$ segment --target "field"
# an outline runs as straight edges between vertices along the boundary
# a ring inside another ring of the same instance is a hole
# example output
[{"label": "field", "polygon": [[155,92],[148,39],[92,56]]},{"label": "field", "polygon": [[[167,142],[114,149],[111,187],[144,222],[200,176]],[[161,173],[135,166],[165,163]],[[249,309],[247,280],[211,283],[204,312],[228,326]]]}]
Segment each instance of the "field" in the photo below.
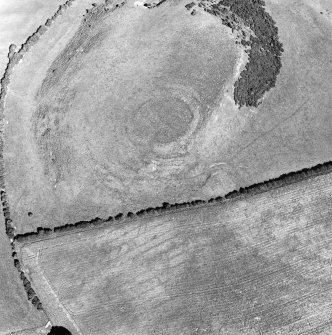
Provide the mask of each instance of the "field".
[{"label": "field", "polygon": [[26,293],[24,289],[18,273],[13,264],[12,252],[9,241],[5,233],[5,228],[4,219],[1,215],[0,222],[0,302],[0,335],[8,335],[13,332],[14,333],[27,329],[42,327],[47,323],[47,316],[42,312],[37,310],[28,302]]},{"label": "field", "polygon": [[332,330],[331,315],[331,262],[332,174],[328,174],[244,198],[188,209],[174,211],[161,215],[132,219],[82,231],[57,234],[53,233],[47,237],[28,242],[19,242],[17,246],[22,266],[29,275],[51,321],[66,327],[74,334],[222,334],[232,335],[285,334],[297,335],[330,334]]},{"label": "field", "polygon": [[[195,199],[205,199],[331,159],[331,74],[332,28],[328,10],[308,2],[296,2],[289,7],[284,1],[267,1],[265,19],[269,12],[279,29],[278,35],[283,47],[280,72],[276,77],[275,87],[265,92],[258,106],[236,106],[234,99],[234,85],[248,62],[248,58],[235,30],[224,25],[221,19],[195,5],[195,16],[182,3],[173,1],[149,9],[132,1],[90,6],[88,0],[72,3],[24,53],[24,57],[13,69],[5,98],[4,117],[4,176],[11,216],[19,234],[33,230],[39,226],[50,227],[99,217],[104,218],[117,213],[160,205],[164,201],[173,203]],[[238,20],[245,34],[251,32]]]}]

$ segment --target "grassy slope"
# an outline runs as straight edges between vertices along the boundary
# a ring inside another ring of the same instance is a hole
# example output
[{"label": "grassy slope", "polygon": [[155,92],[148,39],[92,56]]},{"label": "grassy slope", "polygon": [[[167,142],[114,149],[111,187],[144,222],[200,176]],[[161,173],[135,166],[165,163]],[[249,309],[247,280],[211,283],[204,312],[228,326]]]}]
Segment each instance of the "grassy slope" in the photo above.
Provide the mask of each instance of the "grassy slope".
[{"label": "grassy slope", "polygon": [[[59,306],[68,312],[71,319],[83,333],[132,334],[190,334],[194,333],[255,335],[260,333],[269,334],[327,334],[331,329],[331,264],[330,241],[332,234],[330,222],[332,213],[330,204],[332,195],[331,188],[332,174],[326,174],[267,192],[227,203],[170,213],[159,217],[146,218],[79,233],[73,233],[21,246],[22,265],[30,270],[33,281],[46,309],[59,318]],[[61,304],[56,305],[45,280],[49,281],[54,292],[58,292]],[[41,247],[42,251],[38,259],[32,257]],[[66,326],[76,332],[68,318]]]}]

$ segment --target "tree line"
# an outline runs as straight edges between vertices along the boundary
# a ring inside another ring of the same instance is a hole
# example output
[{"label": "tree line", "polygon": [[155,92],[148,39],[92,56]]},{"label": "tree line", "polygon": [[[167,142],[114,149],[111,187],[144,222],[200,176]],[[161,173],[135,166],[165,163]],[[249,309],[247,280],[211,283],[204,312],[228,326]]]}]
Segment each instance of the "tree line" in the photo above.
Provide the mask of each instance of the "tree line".
[{"label": "tree line", "polygon": [[103,224],[141,217],[161,214],[169,211],[190,208],[207,204],[225,202],[234,199],[253,195],[268,191],[280,187],[285,186],[316,176],[332,172],[332,160],[315,166],[310,168],[306,168],[299,171],[287,173],[273,179],[251,185],[247,187],[241,187],[240,189],[230,192],[224,196],[220,196],[204,200],[199,199],[191,201],[172,204],[164,201],[161,206],[151,207],[134,212],[120,213],[114,216],[111,216],[105,219],[98,218],[88,221],[82,221],[72,224],[67,224],[53,228],[55,229],[37,227],[37,231],[28,233],[15,235],[14,240],[19,242],[32,240],[40,236],[46,236],[52,233],[68,232],[78,228],[86,228],[98,226]]}]

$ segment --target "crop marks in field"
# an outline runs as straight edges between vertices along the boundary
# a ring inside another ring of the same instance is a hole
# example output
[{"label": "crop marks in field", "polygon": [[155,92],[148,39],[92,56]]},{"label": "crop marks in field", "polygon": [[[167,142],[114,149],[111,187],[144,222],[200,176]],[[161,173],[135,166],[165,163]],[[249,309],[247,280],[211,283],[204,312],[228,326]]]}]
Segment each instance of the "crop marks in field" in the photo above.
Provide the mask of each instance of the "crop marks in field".
[{"label": "crop marks in field", "polygon": [[329,204],[332,195],[331,186],[331,175],[327,174],[267,192],[231,202],[169,213],[158,217],[148,217],[88,230],[77,234],[73,231],[63,235],[19,244],[23,267],[29,270],[45,307],[75,334],[78,330],[82,334],[157,334],[202,333],[217,334],[225,332],[249,334],[259,332],[266,334],[299,334],[312,332],[316,329],[331,330],[331,274],[330,241],[332,237],[332,231],[329,224],[332,214]]}]

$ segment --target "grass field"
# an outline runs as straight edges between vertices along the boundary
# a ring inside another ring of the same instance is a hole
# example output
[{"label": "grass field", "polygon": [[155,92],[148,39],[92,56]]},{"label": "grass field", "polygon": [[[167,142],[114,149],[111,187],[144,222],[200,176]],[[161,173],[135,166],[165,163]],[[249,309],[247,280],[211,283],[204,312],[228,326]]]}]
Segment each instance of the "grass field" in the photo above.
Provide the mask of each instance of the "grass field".
[{"label": "grass field", "polygon": [[[24,100],[18,99],[18,90],[6,96],[5,118],[8,122],[5,131],[5,164],[8,169],[5,177],[11,205],[11,213],[19,231],[35,229],[36,225],[53,225],[99,215],[104,216],[122,207],[141,208],[152,202],[156,195],[154,190],[161,189],[161,193],[154,201],[162,202],[163,197],[172,198],[177,184],[185,191],[190,188],[192,178],[186,178],[185,174],[197,174],[195,157],[187,151],[192,138],[206,122],[211,112],[211,106],[217,105],[226,82],[231,79],[238,53],[231,34],[213,16],[202,13],[193,19],[183,5],[168,5],[155,12],[129,4],[109,14],[102,9],[87,18],[76,33],[71,18],[77,14],[77,7],[72,6],[66,12],[75,11],[69,19],[64,15],[48,30],[15,68],[11,78],[10,86],[21,91]],[[21,80],[32,76],[34,85],[25,86]],[[16,126],[26,129],[17,136]],[[28,212],[34,215],[26,220]],[[128,24],[120,24],[124,19]],[[69,28],[73,35],[67,34]],[[45,62],[40,64],[41,57]]]},{"label": "grass field", "polygon": [[297,335],[330,334],[332,330],[331,317],[331,222],[332,174],[327,174],[242,199],[173,212],[160,216],[137,219],[77,233],[72,232],[55,238],[50,237],[37,241],[17,244],[22,265],[29,276],[51,320],[66,327],[76,334],[226,334],[232,335],[285,334]]},{"label": "grass field", "polygon": [[24,289],[18,273],[14,266],[11,254],[12,252],[9,241],[5,233],[5,227],[3,215],[1,216],[0,221],[0,302],[0,335],[7,335],[21,331],[25,329],[32,328],[43,327],[47,322],[47,316],[42,312],[37,310],[28,302],[26,293]]},{"label": "grass field", "polygon": [[[332,30],[327,11],[299,1],[290,6],[281,1],[269,1],[266,8],[279,27],[279,36],[284,48],[281,71],[277,78],[276,87],[267,92],[258,108],[236,107],[232,97],[233,84],[246,62],[246,57],[231,31],[223,25],[219,19],[199,9],[194,17],[180,2],[166,2],[156,8],[148,9],[131,1],[115,8],[115,2],[106,9],[99,6],[91,7],[87,0],[72,4],[47,30],[14,68],[6,96],[4,154],[6,191],[9,201],[11,215],[19,233],[35,230],[39,226],[52,226],[100,217],[105,218],[116,213],[159,205],[165,201],[174,203],[198,198],[205,199],[331,159],[331,72]],[[311,30],[313,21],[316,28]]]}]

